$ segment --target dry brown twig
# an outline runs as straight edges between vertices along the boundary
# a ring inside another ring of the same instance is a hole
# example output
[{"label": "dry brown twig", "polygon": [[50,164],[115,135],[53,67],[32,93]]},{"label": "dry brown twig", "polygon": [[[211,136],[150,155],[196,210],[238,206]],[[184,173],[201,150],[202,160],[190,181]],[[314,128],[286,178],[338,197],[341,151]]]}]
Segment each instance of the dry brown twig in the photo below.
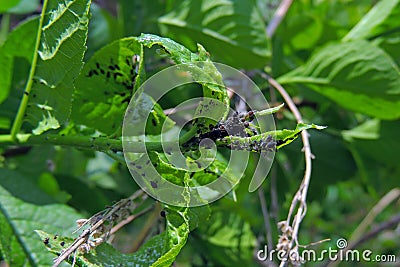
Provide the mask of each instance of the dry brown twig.
[{"label": "dry brown twig", "polygon": [[112,206],[94,215],[88,219],[81,219],[77,221],[78,228],[75,232],[87,227],[69,247],[62,251],[61,253],[54,261],[53,267],[59,266],[63,261],[67,259],[73,254],[73,266],[75,262],[77,252],[81,250],[84,252],[88,252],[92,248],[106,241],[110,235],[114,233],[123,225],[142,215],[147,209],[135,215],[130,215],[133,211],[143,203],[148,196],[141,189],[128,198],[120,200]]},{"label": "dry brown twig", "polygon": [[279,25],[285,16],[287,12],[293,1],[294,0],[283,0],[278,7],[273,17],[269,23],[267,27],[266,32],[268,37],[271,38],[274,34]]},{"label": "dry brown twig", "polygon": [[[299,242],[298,241],[298,232],[302,221],[307,211],[307,206],[306,201],[311,175],[313,154],[311,152],[309,137],[307,131],[302,131],[301,135],[303,144],[303,151],[305,155],[305,171],[303,179],[292,201],[287,218],[286,220],[278,223],[278,227],[281,231],[279,242],[277,246],[277,250],[282,250],[286,251],[286,255],[298,255]],[[286,91],[278,82],[264,73],[260,73],[269,83],[272,86],[281,94],[298,123],[304,123],[300,113],[289,94]],[[301,263],[301,260],[293,259],[292,264],[298,267]],[[285,266],[288,261],[282,260],[279,266]],[[297,209],[296,213],[293,217],[296,207]]]}]

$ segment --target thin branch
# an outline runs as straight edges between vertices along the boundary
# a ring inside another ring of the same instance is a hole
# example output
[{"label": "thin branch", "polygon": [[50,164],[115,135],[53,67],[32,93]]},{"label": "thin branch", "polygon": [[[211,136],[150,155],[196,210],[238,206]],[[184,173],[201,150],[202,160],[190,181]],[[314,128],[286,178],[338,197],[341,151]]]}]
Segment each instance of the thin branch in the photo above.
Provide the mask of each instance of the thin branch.
[{"label": "thin branch", "polygon": [[287,12],[293,1],[294,0],[283,0],[280,4],[275,13],[273,17],[269,23],[266,30],[267,34],[267,35],[270,39],[274,34],[279,25],[285,16]]},{"label": "thin branch", "polygon": [[393,228],[397,226],[400,222],[400,214],[396,214],[391,218],[387,221],[380,224],[376,227],[370,231],[365,234],[358,240],[351,244],[348,248],[348,249],[352,249],[369,240],[375,237],[382,232],[387,229]]},{"label": "thin branch", "polygon": [[136,219],[142,216],[151,210],[154,209],[154,206],[151,206],[141,211],[136,214],[128,216],[126,219],[120,222],[111,229],[110,234],[111,235],[115,234],[118,231],[123,227],[131,222]]},{"label": "thin branch", "polygon": [[[313,155],[312,155],[307,131],[302,131],[301,133],[303,145],[303,149],[305,156],[305,171],[304,176],[299,188],[292,201],[287,218],[283,225],[283,236],[290,242],[281,248],[287,250],[288,254],[292,250],[298,250],[298,233],[302,220],[306,214],[307,208],[306,200],[311,176],[312,162]],[[278,82],[264,73],[261,73],[262,77],[266,78],[271,85],[281,94],[299,124],[304,122],[300,113],[289,94],[286,91]],[[297,211],[291,224],[292,214],[297,207]],[[283,260],[279,266],[285,266],[287,262]]]},{"label": "thin branch", "polygon": [[136,237],[134,242],[133,242],[132,246],[128,251],[128,253],[132,253],[138,250],[139,248],[144,242],[154,224],[159,217],[160,216],[161,206],[159,202],[157,202],[155,207],[153,211],[147,219],[142,228]]},{"label": "thin branch", "polygon": [[394,201],[400,197],[400,189],[398,188],[394,188],[382,197],[378,203],[374,206],[363,220],[356,229],[349,240],[350,245],[356,240],[358,240],[362,235],[368,227],[368,226],[372,224],[377,215],[381,213],[384,209]]},{"label": "thin branch", "polygon": [[259,187],[258,192],[259,199],[262,212],[264,221],[264,225],[266,233],[266,237],[268,248],[272,249],[274,242],[273,244],[272,235],[272,229],[270,223],[270,218],[266,203],[266,201],[262,187]]},{"label": "thin branch", "polygon": [[275,221],[276,225],[278,222],[279,207],[278,203],[277,184],[277,171],[275,166],[273,166],[271,172],[270,186],[271,202],[271,216]]}]

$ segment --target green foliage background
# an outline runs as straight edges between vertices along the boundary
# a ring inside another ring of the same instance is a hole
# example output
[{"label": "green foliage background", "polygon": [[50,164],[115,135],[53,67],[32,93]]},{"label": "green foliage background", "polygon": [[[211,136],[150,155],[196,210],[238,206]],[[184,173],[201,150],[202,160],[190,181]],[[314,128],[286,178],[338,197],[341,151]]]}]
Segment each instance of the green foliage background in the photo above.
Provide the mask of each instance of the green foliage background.
[{"label": "green foliage background", "polygon": [[[400,4],[398,0],[362,1],[329,0],[325,1],[295,0],[272,38],[267,37],[266,29],[280,1],[271,0],[184,0],[54,1],[44,1],[15,0],[0,2],[1,21],[0,42],[0,263],[12,266],[51,266],[54,255],[47,251],[42,241],[57,235],[68,243],[73,235],[76,219],[89,217],[117,200],[130,196],[138,189],[116,150],[120,150],[121,122],[130,96],[146,78],[172,63],[212,60],[245,70],[263,91],[269,102],[274,105],[284,102],[259,73],[266,72],[283,85],[297,104],[305,122],[329,126],[324,131],[309,131],[312,151],[315,156],[308,198],[308,209],[299,234],[299,243],[308,244],[328,238],[332,240],[311,247],[317,251],[336,246],[337,238],[350,239],[356,229],[378,201],[391,190],[399,190],[400,172],[399,158],[400,106]],[[116,234],[113,245],[101,245],[90,253],[79,257],[78,266],[168,266],[175,262],[175,266],[258,266],[254,252],[265,247],[268,234],[277,244],[278,236],[277,223],[286,218],[290,204],[303,176],[304,160],[301,140],[296,140],[276,153],[275,162],[261,192],[265,196],[272,231],[266,233],[258,194],[247,191],[256,159],[251,160],[245,176],[233,193],[204,208],[180,209],[164,205],[139,218]],[[395,226],[386,229],[356,248],[372,250],[374,254],[400,255],[399,221]],[[182,90],[166,97],[151,116],[159,124],[167,120],[162,111],[189,98],[214,93],[221,100],[227,100],[226,91],[204,85],[202,90]],[[358,238],[399,214],[400,204],[398,196],[392,203],[385,203],[383,209]],[[274,115],[278,129],[294,129],[297,123],[289,110],[284,108]],[[91,77],[98,63],[103,70],[116,63],[121,69],[121,75],[103,73]],[[125,59],[135,55],[141,55],[134,74]],[[149,198],[139,209],[159,205]],[[209,170],[210,174],[197,179],[212,180],[218,172]],[[53,253],[61,250],[59,242],[51,241]],[[377,263],[361,262],[359,266],[377,266]],[[161,130],[156,126],[151,134],[158,134]],[[159,215],[160,208],[166,212],[166,218]],[[165,174],[174,173],[176,169],[166,169]],[[319,266],[324,263],[310,263],[306,266]],[[342,263],[341,266],[353,266],[357,263]],[[143,246],[137,242],[145,234]],[[177,180],[183,183],[183,176]]]}]

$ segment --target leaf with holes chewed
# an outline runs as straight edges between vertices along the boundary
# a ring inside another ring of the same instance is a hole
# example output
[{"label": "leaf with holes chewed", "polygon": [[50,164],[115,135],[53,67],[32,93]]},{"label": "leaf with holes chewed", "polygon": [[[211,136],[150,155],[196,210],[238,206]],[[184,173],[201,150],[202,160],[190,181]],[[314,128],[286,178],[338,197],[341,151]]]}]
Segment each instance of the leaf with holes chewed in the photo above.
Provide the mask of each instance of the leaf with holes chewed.
[{"label": "leaf with holes chewed", "polygon": [[[203,91],[203,96],[205,100],[201,101],[196,111],[196,117],[201,117],[194,122],[200,133],[208,131],[210,124],[215,123],[215,121],[208,118],[213,118],[217,121],[223,119],[227,116],[229,109],[229,98],[225,87],[222,80],[222,77],[218,70],[212,63],[209,58],[208,54],[201,45],[197,44],[198,53],[193,53],[183,45],[177,43],[170,39],[150,34],[142,34],[138,39],[138,41],[149,48],[155,45],[161,46],[172,60],[177,64],[185,64],[193,78],[197,82],[202,85]],[[190,63],[203,62],[200,64],[190,64]]]},{"label": "leaf with holes chewed", "polygon": [[68,119],[70,114],[74,81],[78,75],[83,64],[82,60],[86,47],[86,40],[88,28],[90,0],[67,0],[62,3],[58,1],[52,0],[48,3],[43,23],[39,49],[37,52],[39,55],[33,80],[32,88],[30,93],[26,111],[26,119],[34,128],[33,133],[38,135],[50,129],[56,129]]}]

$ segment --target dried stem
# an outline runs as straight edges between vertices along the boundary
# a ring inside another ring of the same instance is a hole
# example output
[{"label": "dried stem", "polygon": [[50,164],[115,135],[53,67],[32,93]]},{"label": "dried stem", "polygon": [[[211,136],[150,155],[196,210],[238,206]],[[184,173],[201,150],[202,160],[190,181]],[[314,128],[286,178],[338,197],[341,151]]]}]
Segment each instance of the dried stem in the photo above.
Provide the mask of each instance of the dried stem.
[{"label": "dried stem", "polygon": [[[299,188],[292,201],[286,221],[280,223],[281,229],[283,234],[280,239],[280,244],[278,244],[278,248],[284,249],[288,254],[292,251],[298,252],[298,233],[301,222],[305,215],[307,210],[306,199],[310,181],[312,166],[312,161],[313,155],[312,155],[307,131],[302,131],[301,135],[303,144],[303,149],[305,156],[305,173]],[[269,84],[273,86],[281,95],[283,97],[289,108],[295,117],[298,123],[304,122],[300,113],[289,94],[286,91],[278,82],[264,73],[260,74],[268,80]],[[280,264],[280,266],[286,266],[287,261],[283,260]],[[292,223],[291,220],[294,212],[297,207],[297,211],[293,218]],[[296,266],[298,263],[291,262]]]},{"label": "dried stem", "polygon": [[120,222],[111,229],[110,234],[111,235],[115,234],[118,231],[123,227],[131,222],[136,219],[142,216],[154,208],[154,206],[151,206],[141,211],[136,214],[135,214],[129,216],[124,220]]},{"label": "dried stem", "polygon": [[144,242],[154,224],[159,217],[160,212],[161,210],[161,206],[159,202],[157,202],[155,207],[153,211],[147,219],[132,245],[130,249],[129,247],[128,253],[132,253],[138,250],[139,248]]},{"label": "dried stem", "polygon": [[380,200],[370,211],[353,233],[349,241],[350,245],[361,237],[368,227],[375,220],[376,216],[382,212],[389,205],[400,197],[400,189],[398,188],[394,188],[386,194]]},{"label": "dried stem", "polygon": [[[126,219],[130,212],[134,210],[143,203],[147,196],[141,189],[128,198],[121,200],[112,206],[103,211],[96,214],[89,219],[82,219],[83,223],[80,224],[78,230],[87,225],[89,225],[89,227],[81,233],[69,247],[63,251],[61,253],[54,261],[53,267],[57,267],[72,254],[76,255],[76,251],[83,247],[87,250],[105,241],[110,235],[113,226]],[[99,241],[98,242],[91,240],[97,233]],[[134,202],[137,198],[141,198],[138,203]],[[74,257],[74,263],[75,261],[75,255]]]},{"label": "dried stem", "polygon": [[262,187],[261,186],[258,190],[258,194],[260,202],[262,212],[263,216],[265,229],[266,233],[266,237],[268,248],[270,248],[270,250],[273,246],[272,233],[272,229],[271,229],[269,212],[268,211],[264,194]]},{"label": "dried stem", "polygon": [[285,16],[287,12],[293,1],[294,0],[283,0],[280,4],[275,13],[273,17],[269,23],[266,30],[267,34],[267,35],[270,39],[274,34],[279,25]]}]

